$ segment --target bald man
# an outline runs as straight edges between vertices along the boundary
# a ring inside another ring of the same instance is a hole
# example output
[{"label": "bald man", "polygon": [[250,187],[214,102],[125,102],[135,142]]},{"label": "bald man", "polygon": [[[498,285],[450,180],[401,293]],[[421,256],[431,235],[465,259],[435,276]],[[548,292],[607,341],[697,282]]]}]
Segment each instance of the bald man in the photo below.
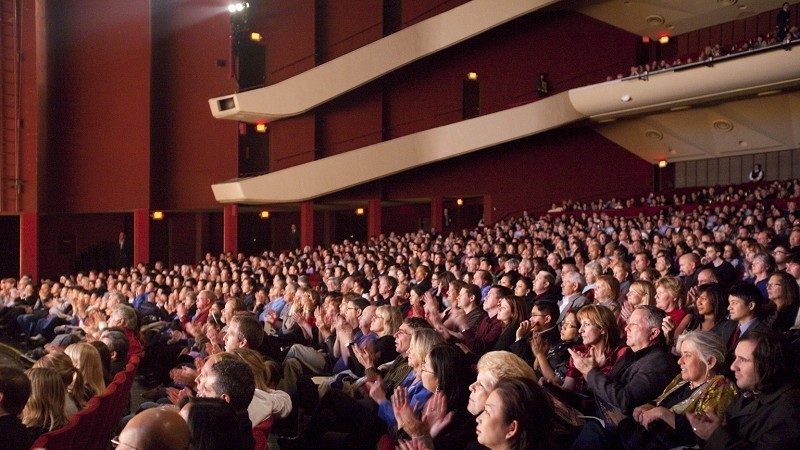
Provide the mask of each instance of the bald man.
[{"label": "bald man", "polygon": [[189,448],[190,438],[190,432],[187,424],[177,411],[163,408],[152,408],[143,411],[132,418],[121,432],[117,448],[122,449],[153,450],[184,450]]}]

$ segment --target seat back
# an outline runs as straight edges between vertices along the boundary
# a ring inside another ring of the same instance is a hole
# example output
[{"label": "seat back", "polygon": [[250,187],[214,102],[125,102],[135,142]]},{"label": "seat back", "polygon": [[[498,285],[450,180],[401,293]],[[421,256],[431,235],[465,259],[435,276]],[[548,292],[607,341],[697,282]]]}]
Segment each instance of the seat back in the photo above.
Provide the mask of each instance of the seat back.
[{"label": "seat back", "polygon": [[33,444],[31,448],[40,449],[38,448],[53,450],[69,450],[83,447],[92,434],[95,424],[99,402],[99,398],[94,397],[87,403],[86,407],[72,416],[67,424],[60,429],[51,431],[40,436]]},{"label": "seat back", "polygon": [[254,446],[254,450],[268,450],[268,442],[270,430],[272,426],[273,422],[273,418],[271,416],[266,419],[258,423],[252,430],[252,434],[255,442]]}]

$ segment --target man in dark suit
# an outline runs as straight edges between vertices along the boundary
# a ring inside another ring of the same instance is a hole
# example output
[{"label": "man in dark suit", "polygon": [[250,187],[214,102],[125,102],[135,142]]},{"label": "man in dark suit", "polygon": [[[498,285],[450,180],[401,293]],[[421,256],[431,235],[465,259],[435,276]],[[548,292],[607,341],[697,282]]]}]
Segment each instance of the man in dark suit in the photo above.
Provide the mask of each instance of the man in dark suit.
[{"label": "man in dark suit", "polygon": [[727,345],[728,354],[726,359],[727,363],[722,370],[728,375],[732,374],[727,371],[734,358],[733,352],[738,342],[750,333],[754,331],[769,332],[769,327],[759,319],[765,301],[759,289],[751,283],[741,282],[731,287],[729,294],[729,303],[728,310],[730,319],[719,324],[712,330],[720,336]]},{"label": "man in dark suit", "polygon": [[129,241],[127,240],[124,232],[119,232],[118,240],[115,245],[114,258],[115,268],[130,267],[132,264],[131,258],[132,254]]}]

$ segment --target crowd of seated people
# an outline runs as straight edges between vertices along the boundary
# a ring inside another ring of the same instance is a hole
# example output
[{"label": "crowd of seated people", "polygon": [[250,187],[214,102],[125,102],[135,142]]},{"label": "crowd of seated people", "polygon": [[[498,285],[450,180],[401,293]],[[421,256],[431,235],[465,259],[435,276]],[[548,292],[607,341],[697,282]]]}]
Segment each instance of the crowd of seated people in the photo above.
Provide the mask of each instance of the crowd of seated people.
[{"label": "crowd of seated people", "polygon": [[[800,30],[797,25],[789,23],[789,14],[785,14],[786,20],[779,20],[777,34],[769,33],[732,44],[728,49],[719,44],[708,45],[693,54],[682,55],[669,62],[663,59],[659,61],[654,60],[645,64],[631,66],[630,71],[627,75],[620,73],[616,75],[616,79],[622,79],[626,77],[644,77],[659,71],[697,62],[707,62],[725,56],[738,54],[761,49],[773,46],[789,44],[800,39]],[[788,12],[788,2],[782,6],[780,11],[784,10]],[[606,77],[606,81],[610,81],[615,78],[610,75]]]},{"label": "crowd of seated people", "polygon": [[[721,204],[684,210],[666,207],[650,216],[610,217],[601,211],[575,216],[519,217],[457,233],[418,232],[377,236],[364,241],[253,255],[208,255],[200,262],[170,267],[158,262],[124,269],[66,275],[57,280],[5,279],[0,285],[0,327],[8,340],[34,348],[27,356],[37,362],[26,374],[13,373],[0,379],[0,426],[27,430],[24,442],[60,427],[92,397],[103,392],[114,371],[132,354],[142,355],[138,378],[150,400],[121,424],[120,442],[147,449],[145,428],[185,417],[177,449],[187,440],[199,447],[219,445],[208,429],[223,423],[233,448],[255,448],[257,428],[295,414],[296,438],[282,442],[287,448],[482,448],[669,448],[704,444],[708,448],[789,448],[800,436],[800,399],[795,362],[800,324],[800,218],[794,208],[798,182],[783,181],[733,194],[752,202],[728,207],[727,196],[708,189],[690,199]],[[777,198],[788,200],[785,208],[772,203]],[[218,414],[220,420],[208,421],[205,414]]]},{"label": "crowd of seated people", "polygon": [[[608,200],[597,200],[589,202],[566,200],[560,205],[553,204],[548,212],[554,213],[576,211],[597,211],[645,207],[657,207],[687,205],[700,205],[722,203],[749,202],[756,201],[791,198],[800,196],[800,180],[789,180],[787,181],[777,181],[767,184],[755,184],[751,183],[718,187],[702,187],[688,192],[674,193],[670,195],[661,193],[650,193],[645,196],[631,197],[623,199],[612,198]],[[761,166],[755,164],[759,171]]]}]

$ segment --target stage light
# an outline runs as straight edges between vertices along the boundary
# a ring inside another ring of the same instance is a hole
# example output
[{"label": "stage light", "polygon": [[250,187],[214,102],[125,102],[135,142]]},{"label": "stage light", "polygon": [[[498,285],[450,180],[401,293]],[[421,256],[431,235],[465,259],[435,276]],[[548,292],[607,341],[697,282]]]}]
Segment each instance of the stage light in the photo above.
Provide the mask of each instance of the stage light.
[{"label": "stage light", "polygon": [[242,12],[244,9],[249,7],[249,3],[237,2],[238,3],[233,3],[228,5],[228,11],[232,14],[239,13],[237,12]]}]

